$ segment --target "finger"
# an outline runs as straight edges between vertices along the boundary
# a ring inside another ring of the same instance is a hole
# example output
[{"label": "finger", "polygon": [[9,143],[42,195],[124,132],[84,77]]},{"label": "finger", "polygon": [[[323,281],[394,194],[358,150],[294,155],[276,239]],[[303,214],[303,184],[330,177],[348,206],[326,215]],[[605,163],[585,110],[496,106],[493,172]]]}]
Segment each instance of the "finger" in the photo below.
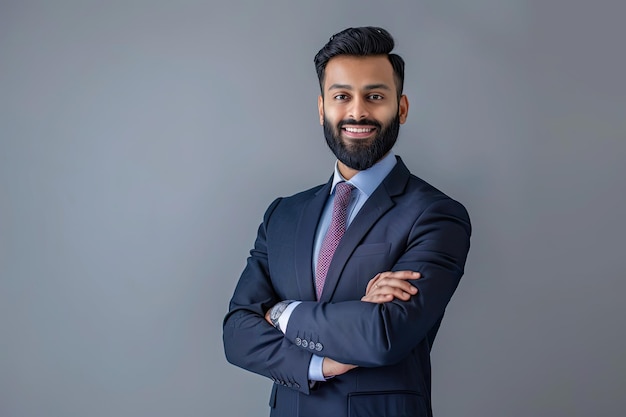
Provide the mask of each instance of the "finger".
[{"label": "finger", "polygon": [[361,301],[363,301],[373,303],[383,303],[388,302],[393,300],[393,296],[390,294],[375,294],[371,295],[367,295],[363,297],[362,297]]},{"label": "finger", "polygon": [[366,296],[373,295],[381,295],[390,294],[394,296],[403,300],[407,300],[418,293],[418,289],[415,287],[410,285],[407,287],[393,286],[389,286],[376,284],[372,288],[370,292],[366,293]]},{"label": "finger", "polygon": [[379,288],[389,287],[392,288],[397,288],[408,293],[415,294],[417,293],[417,288],[409,282],[405,280],[394,278],[381,278],[371,289],[375,291]]},{"label": "finger", "polygon": [[373,285],[375,285],[376,281],[380,278],[381,274],[382,273],[377,273],[376,276],[369,281],[366,290],[366,294],[369,293]]},{"label": "finger", "polygon": [[368,282],[367,289],[368,291],[378,280],[385,278],[394,278],[406,280],[417,279],[421,277],[421,273],[414,271],[405,270],[401,271],[386,271],[378,274]]},{"label": "finger", "polygon": [[383,286],[380,284],[375,284],[371,291],[365,295],[363,301],[384,302],[390,301],[394,298],[404,301],[408,301],[411,297],[417,293],[417,288],[409,285],[410,289],[406,292],[403,288],[388,286]]},{"label": "finger", "polygon": [[[406,280],[417,279],[421,277],[421,274],[418,272],[405,270],[403,271],[387,271],[382,273],[378,273],[375,277],[370,280],[366,288],[366,294],[368,294],[375,288],[379,287],[383,285],[383,280],[391,278],[401,280],[401,282],[405,282]],[[410,289],[411,288],[406,287],[407,290],[414,294],[417,292]]]},{"label": "finger", "polygon": [[405,270],[401,271],[389,271],[382,273],[380,278],[394,278],[406,280],[417,279],[421,277],[421,273],[414,271]]},{"label": "finger", "polygon": [[408,285],[412,285],[405,280],[394,278],[381,278],[375,285],[376,288],[381,287],[389,287],[408,288],[407,284]]},{"label": "finger", "polygon": [[387,286],[387,280],[380,280],[378,283],[374,284],[371,291],[365,295],[383,295],[390,294],[396,298],[406,301],[419,292],[417,288],[405,281],[399,280],[391,280]]},{"label": "finger", "polygon": [[392,287],[381,287],[379,291],[371,295],[390,295],[397,299],[405,301],[408,301],[413,294],[406,292],[401,289]]}]

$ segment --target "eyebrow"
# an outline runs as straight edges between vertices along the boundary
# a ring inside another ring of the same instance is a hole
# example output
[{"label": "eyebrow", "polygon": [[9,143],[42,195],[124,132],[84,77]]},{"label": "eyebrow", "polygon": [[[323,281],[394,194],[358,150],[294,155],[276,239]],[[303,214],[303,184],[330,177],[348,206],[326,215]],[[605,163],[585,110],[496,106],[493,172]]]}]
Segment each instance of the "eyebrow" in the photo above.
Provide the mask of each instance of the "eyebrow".
[{"label": "eyebrow", "polygon": [[[385,84],[379,83],[381,84],[371,84],[364,86],[363,90],[369,91],[368,90],[382,89],[385,90],[391,90],[391,88]],[[346,84],[333,84],[327,89],[329,90],[338,89],[353,90],[353,86]]]}]

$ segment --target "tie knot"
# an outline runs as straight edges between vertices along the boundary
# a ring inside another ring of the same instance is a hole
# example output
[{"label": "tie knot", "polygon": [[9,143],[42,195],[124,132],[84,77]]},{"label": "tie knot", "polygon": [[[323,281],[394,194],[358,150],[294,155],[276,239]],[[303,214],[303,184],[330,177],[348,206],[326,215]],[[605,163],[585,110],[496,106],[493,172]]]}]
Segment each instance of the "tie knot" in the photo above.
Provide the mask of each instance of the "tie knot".
[{"label": "tie knot", "polygon": [[345,201],[346,205],[349,200],[350,195],[352,191],[355,187],[353,185],[346,182],[341,182],[336,185],[335,194],[335,198],[340,200],[341,201]]}]

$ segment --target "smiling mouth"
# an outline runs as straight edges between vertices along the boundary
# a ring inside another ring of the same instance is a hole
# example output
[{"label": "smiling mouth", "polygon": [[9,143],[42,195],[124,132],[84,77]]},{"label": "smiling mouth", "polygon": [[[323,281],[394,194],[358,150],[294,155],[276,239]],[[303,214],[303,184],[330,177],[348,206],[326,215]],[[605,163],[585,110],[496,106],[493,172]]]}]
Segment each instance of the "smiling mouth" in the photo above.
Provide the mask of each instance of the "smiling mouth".
[{"label": "smiling mouth", "polygon": [[363,138],[368,137],[377,129],[374,127],[347,127],[345,126],[341,128],[345,135],[349,137],[356,138]]},{"label": "smiling mouth", "polygon": [[351,133],[368,133],[374,130],[374,128],[357,128],[345,127],[344,130]]}]

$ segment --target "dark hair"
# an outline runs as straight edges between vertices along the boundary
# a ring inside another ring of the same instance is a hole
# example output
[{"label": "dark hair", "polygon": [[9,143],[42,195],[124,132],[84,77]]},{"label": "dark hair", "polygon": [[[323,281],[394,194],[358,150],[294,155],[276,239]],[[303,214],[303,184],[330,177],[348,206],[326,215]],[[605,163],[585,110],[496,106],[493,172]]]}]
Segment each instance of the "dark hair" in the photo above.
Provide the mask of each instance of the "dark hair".
[{"label": "dark hair", "polygon": [[366,56],[375,55],[386,55],[391,63],[394,73],[394,79],[397,86],[398,98],[402,95],[404,76],[404,61],[399,55],[390,53],[394,47],[394,41],[392,36],[384,29],[377,27],[360,27],[358,28],[348,28],[330,37],[328,42],[316,55],[314,60],[320,86],[323,96],[323,86],[326,66],[329,60],[334,57],[340,55]]}]

